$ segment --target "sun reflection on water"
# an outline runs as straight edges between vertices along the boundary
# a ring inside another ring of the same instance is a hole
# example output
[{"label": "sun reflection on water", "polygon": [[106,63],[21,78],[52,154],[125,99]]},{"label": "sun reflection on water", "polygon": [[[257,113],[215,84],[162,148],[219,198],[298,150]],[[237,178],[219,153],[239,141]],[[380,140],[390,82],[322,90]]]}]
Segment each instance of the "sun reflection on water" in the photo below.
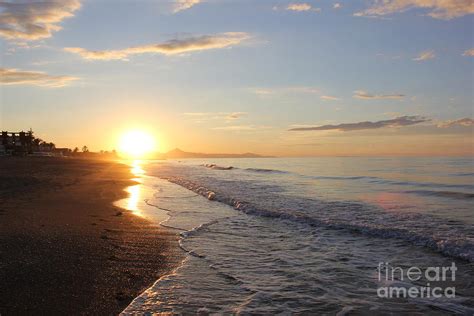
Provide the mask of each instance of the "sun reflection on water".
[{"label": "sun reflection on water", "polygon": [[142,166],[142,160],[135,160],[130,164],[131,168],[130,170],[133,176],[132,180],[140,183],[128,187],[124,190],[130,195],[127,198],[116,202],[116,205],[130,211],[135,215],[142,217],[145,215],[142,212],[140,203],[142,203],[143,199],[143,187],[141,183],[142,181],[142,176],[146,174]]},{"label": "sun reflection on water", "polygon": [[141,212],[138,206],[140,199],[141,194],[140,193],[140,184],[128,187],[126,191],[130,194],[127,200],[126,207],[128,210],[132,211],[135,215],[142,216]]},{"label": "sun reflection on water", "polygon": [[134,160],[131,165],[132,166],[131,171],[134,176],[139,177],[145,174],[145,172],[141,166],[142,166],[142,161],[140,160]]}]

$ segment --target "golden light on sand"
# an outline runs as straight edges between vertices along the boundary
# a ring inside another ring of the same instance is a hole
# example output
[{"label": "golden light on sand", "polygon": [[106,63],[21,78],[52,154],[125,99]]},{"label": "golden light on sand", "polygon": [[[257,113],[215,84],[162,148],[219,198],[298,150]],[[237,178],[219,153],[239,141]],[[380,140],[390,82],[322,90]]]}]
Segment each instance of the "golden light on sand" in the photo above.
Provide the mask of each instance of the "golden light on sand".
[{"label": "golden light on sand", "polygon": [[135,130],[133,131],[129,131],[123,134],[120,139],[119,144],[119,153],[126,156],[133,158],[140,158],[145,156],[150,153],[156,149],[156,145],[154,137],[151,134],[144,131]]}]

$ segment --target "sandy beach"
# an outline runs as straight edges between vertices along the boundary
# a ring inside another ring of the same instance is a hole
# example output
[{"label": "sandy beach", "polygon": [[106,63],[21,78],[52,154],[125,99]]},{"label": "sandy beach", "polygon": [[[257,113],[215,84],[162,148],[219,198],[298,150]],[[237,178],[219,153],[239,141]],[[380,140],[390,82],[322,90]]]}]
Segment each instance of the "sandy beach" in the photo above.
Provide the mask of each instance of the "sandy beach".
[{"label": "sandy beach", "polygon": [[160,277],[175,267],[182,255],[177,247],[177,237],[175,232],[154,226],[145,220],[113,205],[114,201],[126,197],[125,187],[133,184],[128,166],[112,162],[81,159],[39,158],[0,158],[0,315],[22,314],[99,314],[104,315],[117,314],[135,297]]}]

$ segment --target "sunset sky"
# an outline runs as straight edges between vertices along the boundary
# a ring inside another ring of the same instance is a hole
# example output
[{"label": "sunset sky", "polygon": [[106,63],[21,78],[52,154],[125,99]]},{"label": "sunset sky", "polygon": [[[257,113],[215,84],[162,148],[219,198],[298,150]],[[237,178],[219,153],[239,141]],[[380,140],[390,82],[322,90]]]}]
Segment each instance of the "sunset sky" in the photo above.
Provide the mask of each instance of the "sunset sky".
[{"label": "sunset sky", "polygon": [[88,146],[93,150],[116,148],[118,136],[126,130],[139,129],[155,134],[161,152],[178,147],[186,151],[235,153],[252,152],[274,155],[474,155],[473,97],[474,69],[474,5],[471,0],[301,1],[251,0],[187,0],[179,1],[143,0],[58,0],[54,1],[0,1],[0,126],[2,130],[17,130],[33,128],[37,136],[63,147]]}]

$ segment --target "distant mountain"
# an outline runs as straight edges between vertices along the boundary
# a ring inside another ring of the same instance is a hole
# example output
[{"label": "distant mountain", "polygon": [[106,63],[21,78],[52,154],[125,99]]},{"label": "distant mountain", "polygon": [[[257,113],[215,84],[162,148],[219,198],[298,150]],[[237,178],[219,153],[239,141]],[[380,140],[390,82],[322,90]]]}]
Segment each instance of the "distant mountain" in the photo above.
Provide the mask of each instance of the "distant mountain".
[{"label": "distant mountain", "polygon": [[200,153],[186,152],[176,148],[166,153],[162,154],[162,158],[171,159],[194,158],[268,158],[271,156],[264,156],[252,153],[236,154],[229,154],[215,153],[217,154]]}]

